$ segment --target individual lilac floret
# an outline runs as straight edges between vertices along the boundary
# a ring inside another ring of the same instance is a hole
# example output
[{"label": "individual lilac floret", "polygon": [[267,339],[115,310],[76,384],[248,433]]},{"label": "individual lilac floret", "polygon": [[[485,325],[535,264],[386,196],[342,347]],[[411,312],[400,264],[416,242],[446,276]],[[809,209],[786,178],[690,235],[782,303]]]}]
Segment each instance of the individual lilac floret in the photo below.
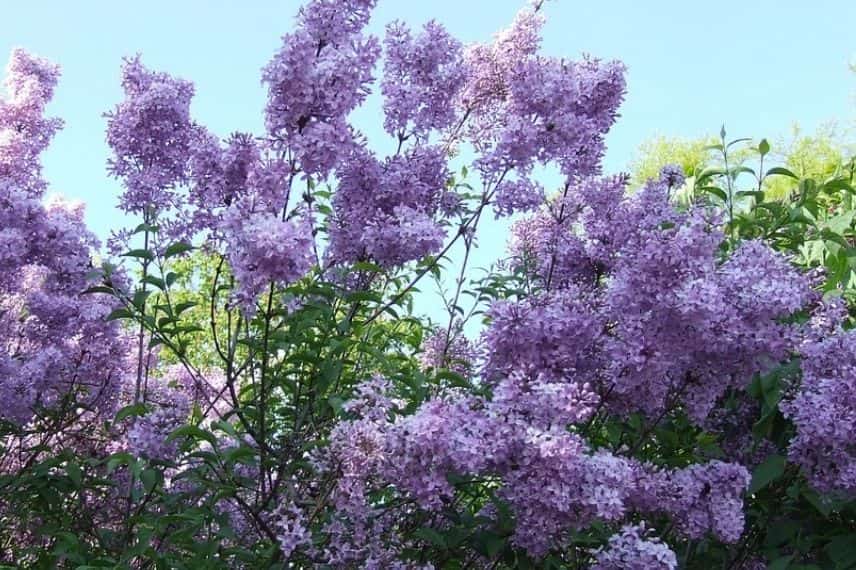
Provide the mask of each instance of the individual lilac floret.
[{"label": "individual lilac floret", "polygon": [[650,536],[650,532],[646,529],[644,523],[639,525],[630,525],[622,527],[621,532],[610,537],[607,547],[596,552],[594,565],[591,570],[673,570],[677,568],[677,559],[675,554],[668,546],[658,538]]}]

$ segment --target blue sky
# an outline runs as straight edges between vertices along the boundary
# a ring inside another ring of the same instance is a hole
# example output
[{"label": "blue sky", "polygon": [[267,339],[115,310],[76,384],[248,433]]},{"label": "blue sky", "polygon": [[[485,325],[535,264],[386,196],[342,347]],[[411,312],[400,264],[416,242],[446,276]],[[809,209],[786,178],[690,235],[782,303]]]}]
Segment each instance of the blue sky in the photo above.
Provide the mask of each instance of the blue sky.
[{"label": "blue sky", "polygon": [[[628,67],[628,95],[619,120],[608,137],[607,171],[625,168],[641,142],[659,134],[691,137],[718,132],[723,121],[730,135],[763,137],[786,133],[794,121],[810,130],[828,119],[853,117],[856,75],[848,70],[848,63],[856,61],[856,43],[853,39],[856,2],[825,0],[721,0],[717,2],[610,0],[595,2],[556,0],[546,3],[545,53],[574,58],[585,52],[599,57],[622,59]],[[280,44],[280,36],[290,29],[299,1],[158,0],[119,2],[105,0],[21,2],[3,1],[0,25],[0,54],[17,45],[62,64],[63,74],[51,111],[67,122],[44,158],[45,172],[53,191],[87,202],[89,224],[102,238],[121,221],[114,208],[120,187],[105,176],[104,112],[120,100],[119,69],[121,57],[139,52],[147,65],[195,81],[197,92],[192,111],[196,119],[221,135],[240,129],[261,132],[264,91],[259,82],[260,70]],[[381,34],[383,24],[398,17],[416,26],[432,18],[442,22],[455,36],[466,42],[489,40],[493,32],[509,24],[523,0],[380,0],[370,30]],[[354,115],[355,122],[377,141],[382,138],[376,100]],[[495,257],[504,241],[502,224],[491,224],[485,250],[476,263]]]}]

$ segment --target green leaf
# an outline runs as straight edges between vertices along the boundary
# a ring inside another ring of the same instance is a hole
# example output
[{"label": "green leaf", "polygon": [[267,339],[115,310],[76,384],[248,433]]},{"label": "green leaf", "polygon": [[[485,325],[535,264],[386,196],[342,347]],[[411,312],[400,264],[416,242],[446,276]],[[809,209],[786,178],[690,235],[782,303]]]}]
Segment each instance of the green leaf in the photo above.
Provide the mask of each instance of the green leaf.
[{"label": "green leaf", "polygon": [[781,175],[789,177],[798,180],[799,178],[798,176],[788,169],[783,167],[774,167],[767,170],[767,171],[765,176],[776,175]]},{"label": "green leaf", "polygon": [[145,249],[134,249],[129,251],[121,255],[124,257],[131,257],[143,259],[149,261],[151,261],[155,258],[152,252]]},{"label": "green leaf", "polygon": [[754,469],[751,483],[749,487],[749,493],[753,494],[759,491],[783,475],[785,467],[785,458],[780,455],[772,455]]},{"label": "green leaf", "polygon": [[801,495],[813,506],[825,517],[829,517],[833,510],[833,504],[825,497],[820,496],[818,493],[811,489],[806,488],[802,490]]},{"label": "green leaf", "polygon": [[358,261],[353,264],[353,268],[355,271],[359,271],[374,272],[379,273],[384,270],[378,265],[370,262],[364,261]]},{"label": "green leaf", "polygon": [[133,457],[129,453],[125,452],[121,452],[112,455],[107,463],[107,469],[108,473],[114,471],[118,466],[123,465],[129,465],[133,461]]},{"label": "green leaf", "polygon": [[147,408],[144,403],[139,403],[135,404],[126,405],[117,412],[114,418],[114,423],[118,423],[129,417],[135,417],[144,415],[147,411]]},{"label": "green leaf", "polygon": [[214,446],[216,447],[217,442],[215,436],[209,432],[202,429],[196,426],[190,425],[186,425],[178,428],[169,434],[166,441],[171,441],[181,437],[188,437],[197,440],[206,440]]},{"label": "green leaf", "polygon": [[143,308],[147,299],[152,293],[150,290],[139,290],[134,293],[132,301],[133,305],[141,310]]},{"label": "green leaf", "polygon": [[82,484],[82,471],[79,464],[71,460],[66,466],[66,473],[69,478],[72,482],[76,488],[80,488]]},{"label": "green leaf", "polygon": [[856,533],[844,535],[839,535],[832,538],[825,548],[831,559],[837,564],[839,568],[849,568],[856,567]]},{"label": "green leaf", "polygon": [[165,282],[161,279],[152,275],[147,275],[143,280],[143,282],[150,284],[156,287],[161,290],[165,290]]},{"label": "green leaf", "polygon": [[97,285],[86,289],[81,293],[84,294],[103,293],[112,295],[115,292],[113,288],[103,285]]},{"label": "green leaf", "polygon": [[193,246],[185,242],[178,242],[169,246],[164,253],[164,258],[168,258],[193,250]]},{"label": "green leaf", "polygon": [[211,423],[211,429],[218,429],[224,432],[233,437],[237,438],[238,436],[234,426],[230,422],[223,420],[218,420]]},{"label": "green leaf", "polygon": [[711,178],[718,176],[724,175],[726,173],[724,169],[711,167],[705,169],[695,177],[695,184],[700,187],[704,182]]},{"label": "green leaf", "polygon": [[834,179],[825,183],[821,186],[821,190],[829,194],[832,194],[840,190],[843,190],[852,194],[856,192],[851,184],[847,180],[843,179]]},{"label": "green leaf", "polygon": [[484,543],[486,552],[488,557],[492,558],[501,552],[505,545],[505,540],[502,538],[493,534],[489,534],[485,539]]},{"label": "green leaf", "polygon": [[160,471],[156,469],[151,468],[143,470],[140,474],[140,479],[146,492],[151,493],[155,489],[159,482],[161,477]]},{"label": "green leaf", "polygon": [[197,303],[188,301],[189,302],[182,302],[177,304],[174,308],[175,314],[179,315],[183,312],[197,305]]},{"label": "green leaf", "polygon": [[155,225],[144,223],[142,223],[137,226],[133,232],[135,234],[146,232],[155,233],[158,231],[158,227]]},{"label": "green leaf", "polygon": [[256,456],[256,453],[253,448],[245,445],[240,446],[228,449],[224,454],[224,458],[227,463],[235,463],[252,464]]},{"label": "green leaf", "polygon": [[736,179],[737,176],[742,173],[753,174],[751,175],[756,176],[754,170],[748,167],[744,166],[738,166],[731,169],[730,170],[731,177]]},{"label": "green leaf", "polygon": [[854,216],[856,216],[856,210],[852,210],[833,217],[825,221],[823,225],[830,230],[838,234],[843,234],[848,229],[849,229],[853,222]]},{"label": "green leaf", "polygon": [[726,146],[726,148],[730,148],[730,147],[739,143],[744,142],[751,141],[751,139],[752,138],[745,137],[741,138],[735,139],[729,142]]},{"label": "green leaf", "polygon": [[727,202],[728,198],[726,192],[719,188],[714,186],[706,186],[699,189],[703,191],[713,195],[719,198],[724,202]]},{"label": "green leaf", "polygon": [[421,527],[414,532],[414,535],[418,538],[441,548],[446,548],[446,541],[442,534],[429,527]]},{"label": "green leaf", "polygon": [[758,202],[763,202],[765,198],[764,192],[758,191],[737,191],[736,195],[741,197],[750,196],[754,198]]},{"label": "green leaf", "polygon": [[104,319],[108,321],[123,319],[130,319],[134,317],[133,313],[127,309],[123,308],[119,308],[114,310]]},{"label": "green leaf", "polygon": [[768,570],[786,570],[790,565],[791,560],[793,559],[793,555],[781,557],[771,562],[768,566]]},{"label": "green leaf", "polygon": [[328,398],[328,402],[331,408],[336,415],[341,412],[345,403],[345,400],[339,396],[333,395]]}]

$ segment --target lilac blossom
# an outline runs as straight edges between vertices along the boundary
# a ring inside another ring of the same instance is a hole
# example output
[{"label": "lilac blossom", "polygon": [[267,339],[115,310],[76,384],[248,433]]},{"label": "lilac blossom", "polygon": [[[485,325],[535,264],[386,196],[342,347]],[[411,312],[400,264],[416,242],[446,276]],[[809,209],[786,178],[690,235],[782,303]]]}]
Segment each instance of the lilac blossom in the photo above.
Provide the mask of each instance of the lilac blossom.
[{"label": "lilac blossom", "polygon": [[622,527],[621,532],[610,537],[607,547],[595,553],[595,563],[592,567],[593,570],[673,570],[677,568],[677,559],[675,553],[664,543],[655,537],[651,537],[644,524],[630,525]]},{"label": "lilac blossom", "polygon": [[232,207],[225,215],[224,230],[228,244],[228,257],[239,286],[236,295],[241,305],[250,306],[256,297],[262,293],[267,285],[273,283],[281,285],[292,283],[307,273],[313,264],[313,237],[307,221],[283,220],[275,214],[266,211],[248,212],[238,207]]},{"label": "lilac blossom", "polygon": [[856,436],[856,333],[840,331],[824,339],[808,341],[801,349],[802,359],[802,382],[793,397],[782,402],[780,406],[783,412],[795,425],[796,433],[788,448],[789,458],[803,469],[812,485],[820,491],[853,495],[856,490],[856,450],[852,447]]},{"label": "lilac blossom", "polygon": [[446,231],[434,218],[440,206],[448,174],[442,150],[434,147],[418,146],[406,153],[389,158],[382,163],[366,150],[353,153],[340,168],[338,189],[333,200],[334,209],[328,254],[335,261],[373,260],[383,266],[399,265],[438,251],[442,246]]},{"label": "lilac blossom", "polygon": [[277,144],[289,150],[305,174],[326,177],[355,146],[354,136],[347,122],[347,115],[363,102],[368,93],[374,65],[380,54],[380,45],[376,38],[363,36],[360,31],[367,23],[374,1],[354,0],[340,3],[327,0],[313,0],[301,9],[297,30],[283,37],[283,45],[263,71],[263,82],[268,86],[268,100],[265,113],[267,131]]},{"label": "lilac blossom", "polygon": [[122,71],[122,84],[126,97],[112,112],[105,114],[108,120],[107,140],[114,154],[108,163],[111,174],[123,180],[125,189],[120,199],[120,207],[126,211],[141,214],[172,209],[180,204],[180,196],[175,191],[177,186],[186,181],[189,155],[194,136],[195,126],[190,116],[190,103],[194,93],[192,84],[164,73],[151,71],[142,64],[139,56],[125,61]]},{"label": "lilac blossom", "polygon": [[460,325],[450,328],[436,328],[423,342],[422,353],[420,357],[420,363],[424,370],[436,370],[447,369],[465,378],[469,378],[473,375],[479,356],[478,348],[464,335]]},{"label": "lilac blossom", "polygon": [[18,48],[12,51],[6,68],[4,84],[6,97],[0,99],[0,180],[4,186],[12,185],[28,196],[39,196],[47,186],[40,176],[41,172],[40,155],[46,148],[55,134],[62,126],[61,119],[44,117],[45,107],[52,98],[59,75],[58,66]]},{"label": "lilac blossom", "polygon": [[425,24],[422,34],[415,37],[402,22],[394,22],[388,25],[384,42],[385,52],[384,77],[380,87],[384,96],[385,128],[389,133],[403,138],[412,135],[423,136],[432,130],[442,130],[451,126],[456,119],[455,107],[452,102],[463,84],[464,76],[460,43],[449,35],[439,23],[431,21]]}]

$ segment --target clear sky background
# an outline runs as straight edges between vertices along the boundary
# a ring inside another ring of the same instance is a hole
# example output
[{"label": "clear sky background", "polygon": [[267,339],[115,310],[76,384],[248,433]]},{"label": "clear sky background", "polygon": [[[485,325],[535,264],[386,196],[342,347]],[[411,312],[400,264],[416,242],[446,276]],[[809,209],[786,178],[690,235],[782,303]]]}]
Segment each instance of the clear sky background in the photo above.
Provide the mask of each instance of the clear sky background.
[{"label": "clear sky background", "polygon": [[[809,131],[827,120],[852,118],[856,75],[847,69],[856,58],[856,2],[845,0],[722,0],[715,2],[664,0],[555,0],[545,4],[544,52],[575,59],[582,53],[623,60],[628,67],[628,94],[618,122],[608,137],[607,172],[626,168],[641,142],[657,135],[694,137],[717,132],[725,122],[730,136],[774,137],[786,133],[795,121]],[[54,192],[87,202],[87,222],[102,238],[123,221],[115,209],[119,185],[105,175],[104,113],[120,100],[119,68],[122,56],[142,53],[144,64],[194,81],[197,93],[192,110],[195,119],[222,136],[236,130],[261,132],[265,94],[260,82],[260,70],[280,45],[280,36],[291,28],[299,1],[153,0],[120,3],[113,0],[0,0],[0,55],[17,45],[61,64],[63,75],[50,111],[67,122],[44,157],[45,173]],[[511,22],[524,0],[380,0],[369,30],[380,35],[386,22],[399,18],[416,27],[433,17],[464,42],[483,42]],[[379,103],[376,98],[354,116],[354,122],[383,147]],[[490,224],[479,263],[497,256],[502,251],[504,224]]]}]

